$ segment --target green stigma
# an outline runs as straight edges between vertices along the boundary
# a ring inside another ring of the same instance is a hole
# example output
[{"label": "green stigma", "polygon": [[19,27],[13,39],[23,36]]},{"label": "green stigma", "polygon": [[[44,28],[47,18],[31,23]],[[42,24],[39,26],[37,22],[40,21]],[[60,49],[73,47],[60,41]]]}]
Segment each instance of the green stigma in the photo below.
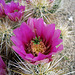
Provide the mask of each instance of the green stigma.
[{"label": "green stigma", "polygon": [[32,42],[35,44],[39,44],[40,41],[43,41],[39,39],[41,38],[39,37],[41,36],[33,38]]},{"label": "green stigma", "polygon": [[18,12],[18,10],[14,10],[14,12]]}]

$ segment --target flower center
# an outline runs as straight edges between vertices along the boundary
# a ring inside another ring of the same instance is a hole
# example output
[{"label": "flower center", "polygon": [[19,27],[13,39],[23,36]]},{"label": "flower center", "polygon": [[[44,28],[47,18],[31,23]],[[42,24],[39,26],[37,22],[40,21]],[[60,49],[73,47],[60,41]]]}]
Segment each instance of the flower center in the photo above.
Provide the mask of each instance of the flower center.
[{"label": "flower center", "polygon": [[14,10],[14,12],[18,12],[18,10]]},{"label": "flower center", "polygon": [[35,37],[34,39],[33,37],[33,41],[32,39],[29,45],[28,43],[26,50],[25,48],[26,53],[31,53],[35,56],[38,56],[39,52],[43,54],[46,52],[47,48],[44,44],[40,38],[41,37]]},{"label": "flower center", "polygon": [[32,42],[31,43],[31,49],[34,56],[39,54],[40,53],[38,52],[43,53],[46,51],[46,48],[43,42],[41,41],[37,44],[36,44]]}]

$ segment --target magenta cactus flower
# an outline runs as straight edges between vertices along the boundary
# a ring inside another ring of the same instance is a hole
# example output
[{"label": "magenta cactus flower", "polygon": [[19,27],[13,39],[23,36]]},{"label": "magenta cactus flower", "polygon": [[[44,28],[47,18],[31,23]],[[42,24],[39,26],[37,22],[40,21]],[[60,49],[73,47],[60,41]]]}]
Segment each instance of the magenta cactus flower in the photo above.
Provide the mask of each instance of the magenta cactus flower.
[{"label": "magenta cactus flower", "polygon": [[50,0],[50,4],[51,3],[55,0]]},{"label": "magenta cactus flower", "polygon": [[[12,46],[13,50],[19,54],[23,59],[31,63],[36,65],[43,62],[47,63],[51,61],[52,59],[52,57],[51,59],[52,55],[62,50],[63,49],[63,45],[61,45],[63,44],[59,45],[62,41],[63,40],[59,38],[60,36],[61,31],[59,29],[55,30],[55,24],[51,24],[47,25],[43,20],[42,18],[37,19],[35,18],[29,18],[27,22],[27,25],[24,21],[19,28],[14,29],[14,31],[13,31],[15,35],[16,36],[12,36],[11,39],[15,45],[16,46]],[[57,47],[55,46],[60,45]]]},{"label": "magenta cactus flower", "polygon": [[5,14],[5,9],[4,11],[5,5],[5,1],[4,0],[0,0],[0,17],[3,17]]},{"label": "magenta cactus flower", "polygon": [[0,55],[0,75],[6,75],[6,66],[1,57]]},{"label": "magenta cactus flower", "polygon": [[22,17],[24,13],[25,7],[26,6],[20,6],[18,2],[16,3],[12,1],[6,5],[5,11],[6,15],[10,18],[10,20],[18,22],[16,21],[19,21]]}]

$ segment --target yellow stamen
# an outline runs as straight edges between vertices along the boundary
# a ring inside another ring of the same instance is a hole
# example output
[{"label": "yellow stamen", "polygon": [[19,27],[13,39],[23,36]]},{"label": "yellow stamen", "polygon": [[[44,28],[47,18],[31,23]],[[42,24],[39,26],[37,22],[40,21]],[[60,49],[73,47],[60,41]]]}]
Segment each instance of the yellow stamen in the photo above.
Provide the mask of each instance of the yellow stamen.
[{"label": "yellow stamen", "polygon": [[18,10],[14,10],[14,12],[18,12]]},{"label": "yellow stamen", "polygon": [[31,42],[31,49],[34,55],[35,52],[38,56],[39,52],[42,53],[44,53],[46,50],[46,48],[43,42],[40,41],[39,44],[33,44],[35,43]]}]

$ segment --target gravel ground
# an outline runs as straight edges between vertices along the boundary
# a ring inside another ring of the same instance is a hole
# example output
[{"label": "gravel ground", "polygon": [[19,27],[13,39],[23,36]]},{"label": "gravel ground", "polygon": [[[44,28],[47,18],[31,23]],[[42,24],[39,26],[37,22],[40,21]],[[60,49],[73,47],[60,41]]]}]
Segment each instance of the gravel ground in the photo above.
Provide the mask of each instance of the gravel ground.
[{"label": "gravel ground", "polygon": [[62,20],[60,21],[61,25],[66,23],[69,27],[72,27],[73,34],[72,32],[71,36],[72,36],[68,41],[70,44],[69,45],[67,44],[64,49],[62,53],[64,55],[66,52],[68,60],[67,58],[65,61],[65,57],[62,61],[61,64],[65,70],[65,71],[70,72],[74,72],[73,74],[67,74],[70,75],[75,75],[75,5],[75,0],[62,0],[62,2],[60,6],[62,7],[58,9],[60,10],[57,10],[61,12],[57,13],[59,20]]}]

